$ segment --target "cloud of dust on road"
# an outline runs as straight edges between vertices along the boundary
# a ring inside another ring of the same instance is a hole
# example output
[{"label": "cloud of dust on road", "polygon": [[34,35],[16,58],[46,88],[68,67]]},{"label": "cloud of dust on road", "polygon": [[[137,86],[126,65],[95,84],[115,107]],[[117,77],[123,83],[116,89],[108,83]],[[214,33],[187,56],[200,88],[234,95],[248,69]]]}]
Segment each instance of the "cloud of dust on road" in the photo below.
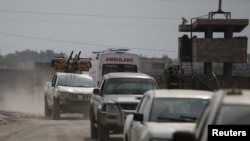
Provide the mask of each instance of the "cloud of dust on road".
[{"label": "cloud of dust on road", "polygon": [[2,92],[1,93],[0,110],[10,111],[15,112],[21,112],[28,113],[32,114],[43,115],[44,111],[44,104],[43,97],[43,93],[36,91],[27,90],[19,88],[15,89]]}]

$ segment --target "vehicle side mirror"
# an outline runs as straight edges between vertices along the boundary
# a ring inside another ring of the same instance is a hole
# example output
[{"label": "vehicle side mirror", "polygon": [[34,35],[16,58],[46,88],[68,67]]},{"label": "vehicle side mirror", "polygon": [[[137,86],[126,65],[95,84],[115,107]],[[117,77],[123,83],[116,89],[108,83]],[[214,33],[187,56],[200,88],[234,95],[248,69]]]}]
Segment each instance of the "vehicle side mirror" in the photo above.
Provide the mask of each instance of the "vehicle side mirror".
[{"label": "vehicle side mirror", "polygon": [[50,83],[51,87],[55,87],[55,83],[51,83],[51,85]]},{"label": "vehicle side mirror", "polygon": [[134,112],[133,120],[136,121],[143,122],[143,114],[135,113]]},{"label": "vehicle side mirror", "polygon": [[129,119],[133,119],[133,114],[129,114],[126,116],[126,120],[128,118]]},{"label": "vehicle side mirror", "polygon": [[98,88],[94,88],[93,90],[93,94],[98,95],[100,95],[101,90]]},{"label": "vehicle side mirror", "polygon": [[173,141],[197,141],[195,139],[195,135],[193,133],[186,131],[178,131],[174,133],[173,136]]}]

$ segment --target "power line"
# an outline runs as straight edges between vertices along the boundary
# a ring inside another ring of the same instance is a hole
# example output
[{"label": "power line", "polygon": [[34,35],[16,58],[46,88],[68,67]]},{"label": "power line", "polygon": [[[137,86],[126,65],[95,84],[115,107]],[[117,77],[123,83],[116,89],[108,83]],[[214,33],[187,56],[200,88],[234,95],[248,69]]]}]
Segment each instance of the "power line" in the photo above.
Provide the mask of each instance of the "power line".
[{"label": "power line", "polygon": [[193,2],[198,3],[196,2],[203,3],[214,3],[212,1],[208,1],[194,0],[157,0],[160,1],[169,2],[180,3]]},{"label": "power line", "polygon": [[109,47],[120,48],[124,48],[133,49],[142,50],[157,51],[164,52],[162,51],[169,52],[176,52],[178,51],[169,50],[165,50],[149,49],[137,48],[129,47],[121,46],[107,45],[103,44],[89,43],[80,42],[68,41],[53,39],[44,38],[36,37],[29,36],[23,35],[12,34],[6,33],[2,33],[0,32],[1,35],[10,36],[24,38],[39,40],[43,40],[57,42],[67,43],[72,44],[85,45],[94,46],[107,47],[111,48]]},{"label": "power line", "polygon": [[97,44],[87,43],[79,42],[67,41],[54,39],[44,38],[30,36],[22,35],[13,34],[5,33],[0,33],[1,35],[10,36],[17,37],[26,38],[40,40],[52,41],[56,42],[60,42],[74,44],[84,45],[99,46],[110,47],[114,47],[116,46],[109,45]]},{"label": "power line", "polygon": [[[113,26],[124,26],[139,27],[147,27],[162,28],[171,27],[175,27],[177,26],[171,25],[148,25],[132,24],[124,24],[108,23],[91,23],[83,22],[85,23],[81,22],[76,22],[60,21],[54,21],[42,20],[38,20],[22,19],[16,19],[4,18],[0,18],[0,20],[5,21],[17,21],[26,22],[30,22],[45,23],[45,22],[50,23],[54,23],[69,24],[82,24],[97,25]],[[180,19],[181,21],[181,18]]]},{"label": "power line", "polygon": [[69,16],[80,16],[93,17],[97,17],[114,18],[125,18],[142,19],[148,19],[163,20],[167,20],[172,19],[177,20],[178,18],[178,20],[181,18],[169,17],[155,17],[139,16],[125,16],[119,15],[121,16],[107,15],[102,15],[86,14],[70,13],[63,13],[51,12],[47,12],[31,11],[26,11],[10,10],[0,10],[0,12],[9,13],[16,13],[21,14],[19,13],[32,14],[37,14],[48,15],[52,15]]},{"label": "power line", "polygon": [[173,50],[157,49],[149,49],[135,48],[129,48],[129,49],[142,50],[154,51],[165,52],[178,52]]},{"label": "power line", "polygon": [[[204,1],[200,0],[158,0],[158,1],[173,2],[181,3],[184,2],[184,3],[188,2],[203,3],[213,3],[216,1],[212,1],[202,0]],[[233,3],[238,2],[236,3],[241,2],[250,2],[249,0],[228,0],[225,2],[229,3]],[[218,2],[217,0],[216,2]]]}]

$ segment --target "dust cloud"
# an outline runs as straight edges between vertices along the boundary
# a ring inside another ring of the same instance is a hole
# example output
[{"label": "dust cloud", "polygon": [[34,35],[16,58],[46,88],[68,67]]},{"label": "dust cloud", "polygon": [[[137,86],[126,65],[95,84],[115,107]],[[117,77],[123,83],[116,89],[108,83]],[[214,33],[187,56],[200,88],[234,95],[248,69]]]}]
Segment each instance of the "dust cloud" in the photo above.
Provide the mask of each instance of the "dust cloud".
[{"label": "dust cloud", "polygon": [[36,89],[31,90],[19,88],[15,88],[13,89],[6,90],[2,91],[1,89],[0,104],[0,110],[15,112],[21,112],[30,114],[43,115],[44,111],[44,105],[43,96],[43,92]]}]

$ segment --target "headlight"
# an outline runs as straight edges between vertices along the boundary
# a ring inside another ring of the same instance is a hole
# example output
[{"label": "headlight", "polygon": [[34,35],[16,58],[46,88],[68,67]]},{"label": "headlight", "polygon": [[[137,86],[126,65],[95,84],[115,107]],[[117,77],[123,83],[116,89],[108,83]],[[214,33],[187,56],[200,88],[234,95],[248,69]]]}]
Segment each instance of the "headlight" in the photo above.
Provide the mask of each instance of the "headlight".
[{"label": "headlight", "polygon": [[118,106],[114,104],[106,104],[104,108],[104,111],[114,113],[119,113],[119,111],[120,111]]},{"label": "headlight", "polygon": [[150,139],[150,141],[171,141],[168,139],[164,139],[156,138],[152,138],[154,139]]},{"label": "headlight", "polygon": [[68,93],[67,92],[59,91],[55,91],[54,95],[57,96],[63,97],[67,97],[68,95]]}]

